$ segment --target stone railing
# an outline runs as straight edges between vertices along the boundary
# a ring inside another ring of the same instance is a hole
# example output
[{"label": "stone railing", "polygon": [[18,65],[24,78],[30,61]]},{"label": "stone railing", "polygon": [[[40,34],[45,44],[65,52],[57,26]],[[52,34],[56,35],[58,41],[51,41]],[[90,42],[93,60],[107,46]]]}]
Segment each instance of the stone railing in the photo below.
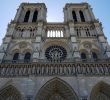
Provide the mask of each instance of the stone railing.
[{"label": "stone railing", "polygon": [[17,64],[0,64],[0,77],[18,77],[22,76],[26,77],[31,76],[76,76],[80,75],[87,76],[106,76],[104,75],[109,76],[110,74],[110,63],[108,62],[99,62],[91,63],[93,62],[86,63],[82,62],[70,63],[48,63],[44,62],[44,63],[39,62],[37,63],[33,63]]},{"label": "stone railing", "polygon": [[[79,58],[75,59],[76,58],[71,58],[69,59],[70,58],[66,59],[63,61],[50,61],[47,59],[38,59],[37,58],[36,63],[40,62],[41,63],[47,63],[45,64],[50,63],[61,63],[59,64],[64,63],[97,63],[95,62],[99,63],[103,63],[108,62],[106,63],[110,62],[110,61],[109,57],[108,59],[94,59],[96,60],[92,59],[83,59]],[[6,60],[0,61],[2,64],[22,64],[27,63],[30,64],[28,63],[33,63],[33,59],[28,60],[24,60],[23,59],[19,60]]]},{"label": "stone railing", "polygon": [[54,37],[58,38],[61,37],[59,38],[64,37],[64,35],[65,31],[63,30],[65,30],[64,25],[63,23],[48,23],[47,26],[46,30],[47,34],[48,39],[49,38],[53,38],[51,37],[56,38]]},{"label": "stone railing", "polygon": [[3,64],[19,64],[28,63],[32,63],[32,59],[30,60],[4,60],[0,62]]}]

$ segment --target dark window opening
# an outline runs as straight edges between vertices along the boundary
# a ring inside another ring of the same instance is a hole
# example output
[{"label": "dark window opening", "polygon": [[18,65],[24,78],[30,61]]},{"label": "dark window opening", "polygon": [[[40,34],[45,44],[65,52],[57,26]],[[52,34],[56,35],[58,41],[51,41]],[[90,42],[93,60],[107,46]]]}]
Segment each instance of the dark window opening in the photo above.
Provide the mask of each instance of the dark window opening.
[{"label": "dark window opening", "polygon": [[79,32],[77,28],[77,35],[79,38]]},{"label": "dark window opening", "polygon": [[37,20],[38,15],[38,11],[35,11],[33,17],[32,22],[36,22]]},{"label": "dark window opening", "polygon": [[27,11],[24,19],[24,22],[28,22],[30,14],[30,11]]},{"label": "dark window opening", "polygon": [[94,52],[92,52],[93,59],[96,60],[98,59],[97,54]]},{"label": "dark window opening", "polygon": [[13,57],[13,62],[16,62],[19,58],[19,53],[15,53]]},{"label": "dark window opening", "polygon": [[85,53],[81,53],[81,59],[84,61],[86,61],[87,58]]},{"label": "dark window opening", "polygon": [[90,36],[90,32],[89,29],[84,30],[86,31],[86,35],[89,36]]},{"label": "dark window opening", "polygon": [[25,62],[29,62],[31,58],[31,55],[28,51],[25,55],[24,60]]},{"label": "dark window opening", "polygon": [[84,15],[82,11],[79,11],[80,17],[82,22],[86,22],[85,21]]},{"label": "dark window opening", "polygon": [[77,36],[80,37],[81,35],[81,30],[80,29],[76,29]]},{"label": "dark window opening", "polygon": [[72,14],[74,22],[77,22],[77,17],[75,11],[72,11]]}]

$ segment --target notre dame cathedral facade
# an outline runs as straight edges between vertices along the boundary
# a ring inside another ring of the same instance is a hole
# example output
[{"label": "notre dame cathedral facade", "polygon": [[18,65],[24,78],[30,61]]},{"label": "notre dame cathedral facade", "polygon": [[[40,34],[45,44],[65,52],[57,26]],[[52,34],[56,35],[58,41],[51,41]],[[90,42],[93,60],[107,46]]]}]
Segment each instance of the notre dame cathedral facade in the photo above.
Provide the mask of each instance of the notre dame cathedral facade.
[{"label": "notre dame cathedral facade", "polygon": [[88,3],[71,3],[66,4],[63,10],[64,12],[64,22],[59,23],[53,22],[50,23],[46,21],[47,11],[46,5],[43,3],[22,3],[19,7],[16,14],[15,18],[8,25],[7,32],[3,40],[3,42],[0,48],[0,100],[110,100],[110,47],[108,43],[107,44],[107,39],[104,35],[102,26],[100,22],[96,19],[92,11],[92,9]]}]

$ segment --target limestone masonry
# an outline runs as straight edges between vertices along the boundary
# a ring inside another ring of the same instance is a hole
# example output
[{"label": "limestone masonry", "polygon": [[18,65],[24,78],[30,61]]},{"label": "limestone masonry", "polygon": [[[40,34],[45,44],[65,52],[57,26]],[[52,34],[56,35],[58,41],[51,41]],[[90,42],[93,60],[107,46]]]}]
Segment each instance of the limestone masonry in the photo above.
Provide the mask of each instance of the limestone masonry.
[{"label": "limestone masonry", "polygon": [[16,14],[15,18],[8,24],[7,31],[2,44],[0,48],[0,100],[110,100],[110,47],[105,36],[103,32],[102,24],[96,19],[92,11],[92,9],[88,3],[67,3],[63,9],[64,15],[64,22],[57,23],[55,22],[47,22],[46,18],[47,14],[47,9],[45,3],[22,3],[19,7]]}]

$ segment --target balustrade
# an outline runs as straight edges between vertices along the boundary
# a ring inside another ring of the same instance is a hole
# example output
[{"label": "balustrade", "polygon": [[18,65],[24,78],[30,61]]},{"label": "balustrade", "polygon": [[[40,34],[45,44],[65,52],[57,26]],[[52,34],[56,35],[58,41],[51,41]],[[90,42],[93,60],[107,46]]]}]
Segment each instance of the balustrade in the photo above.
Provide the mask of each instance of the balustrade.
[{"label": "balustrade", "polygon": [[64,25],[61,23],[48,23],[47,26],[47,30],[46,28],[47,33],[47,37],[54,37],[52,38],[58,37],[56,38],[60,37],[64,37]]},{"label": "balustrade", "polygon": [[47,37],[64,37],[63,30],[48,30],[47,33]]},{"label": "balustrade", "polygon": [[24,76],[49,76],[47,75],[55,76],[53,75],[65,76],[63,75],[72,76],[82,75],[87,76],[85,75],[90,76],[88,75],[92,76],[97,75],[103,76],[106,75],[110,75],[110,63],[56,63],[58,64],[54,63],[44,63],[46,62],[42,63],[38,62],[39,63],[22,64],[0,64],[0,77],[14,77],[19,76],[17,77]]}]

